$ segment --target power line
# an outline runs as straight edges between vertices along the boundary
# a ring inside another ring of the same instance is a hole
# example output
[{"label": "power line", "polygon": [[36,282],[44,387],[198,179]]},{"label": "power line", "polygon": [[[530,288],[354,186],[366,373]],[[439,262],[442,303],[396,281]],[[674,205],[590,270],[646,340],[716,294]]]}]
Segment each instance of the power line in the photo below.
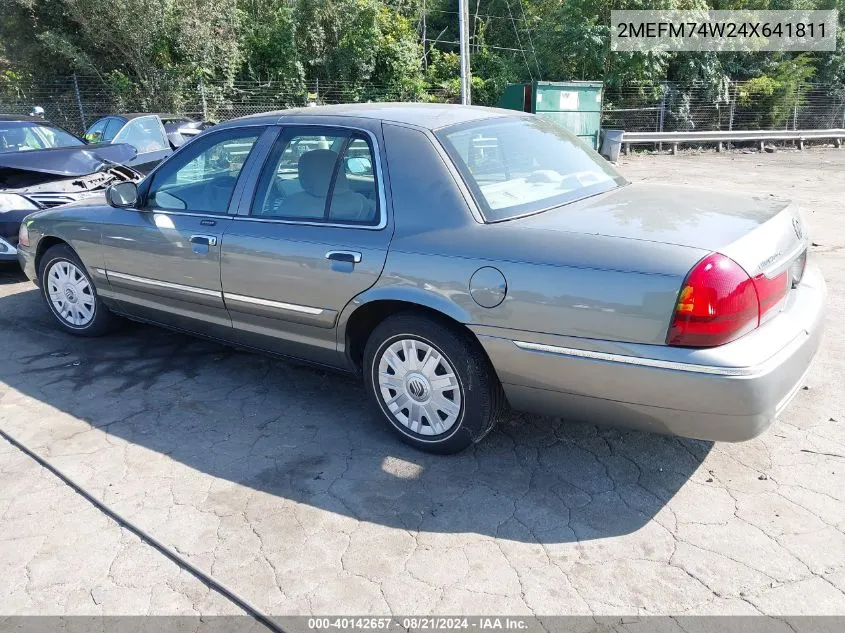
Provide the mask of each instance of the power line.
[{"label": "power line", "polygon": [[528,27],[528,24],[524,8],[524,4],[523,0],[517,0],[520,6],[522,14],[522,18],[525,25],[529,43],[531,47],[532,53],[538,73],[538,77],[542,77],[542,74],[539,63],[537,57],[536,52],[531,35],[531,31]]},{"label": "power line", "polygon": [[[518,52],[524,53],[524,49],[487,45],[484,46],[491,49]],[[424,41],[435,43],[445,44],[452,45],[460,45],[460,42],[455,41],[439,40],[427,39]]]},{"label": "power line", "polygon": [[[474,13],[473,15],[480,18],[491,19],[510,20],[510,18],[506,16],[501,16],[490,14],[486,14]],[[442,14],[457,15],[460,13],[454,11],[443,10],[437,9],[433,9],[429,8],[427,12],[434,12]]]},{"label": "power line", "polygon": [[518,45],[523,58],[530,77],[533,82],[533,73],[522,45],[517,26],[511,9],[510,0],[505,0],[506,4],[515,33]]}]

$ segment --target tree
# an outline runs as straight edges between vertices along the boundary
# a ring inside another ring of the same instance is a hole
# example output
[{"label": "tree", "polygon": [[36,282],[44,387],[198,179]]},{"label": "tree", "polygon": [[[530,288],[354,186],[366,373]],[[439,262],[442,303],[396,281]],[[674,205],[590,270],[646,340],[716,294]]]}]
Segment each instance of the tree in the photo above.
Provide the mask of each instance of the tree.
[{"label": "tree", "polygon": [[126,97],[130,91],[142,107],[178,107],[183,90],[203,77],[232,82],[240,64],[240,49],[237,34],[236,0],[5,0],[10,20],[4,19],[1,33],[8,50],[14,50],[16,63],[24,69],[42,74],[82,71],[98,77],[104,85],[122,88]]},{"label": "tree", "polygon": [[759,114],[756,123],[763,128],[778,128],[787,123],[795,108],[803,104],[809,85],[809,81],[815,73],[812,57],[806,53],[793,58],[784,58],[774,63],[768,73],[743,83],[738,95],[739,105],[747,107],[753,105]]},{"label": "tree", "polygon": [[[458,99],[458,0],[354,0],[0,0],[0,87],[4,94],[21,94],[36,86],[53,86],[50,80],[77,72],[94,80],[106,107],[118,109],[176,109],[194,107],[200,81],[210,110],[254,97],[255,107],[301,105],[319,81],[322,102],[382,100]],[[477,0],[469,3],[474,102],[493,106],[507,83],[532,80],[604,80],[606,102],[640,100],[652,104],[666,93],[668,115],[676,127],[692,127],[693,96],[717,107],[728,102],[729,81],[750,81],[741,98],[747,106],[764,110],[759,125],[781,125],[791,108],[803,98],[810,80],[825,83],[830,94],[845,97],[845,0]],[[746,8],[840,9],[838,50],[831,53],[622,53],[610,51],[610,12],[614,9],[735,9]],[[237,82],[249,82],[249,91]]]}]

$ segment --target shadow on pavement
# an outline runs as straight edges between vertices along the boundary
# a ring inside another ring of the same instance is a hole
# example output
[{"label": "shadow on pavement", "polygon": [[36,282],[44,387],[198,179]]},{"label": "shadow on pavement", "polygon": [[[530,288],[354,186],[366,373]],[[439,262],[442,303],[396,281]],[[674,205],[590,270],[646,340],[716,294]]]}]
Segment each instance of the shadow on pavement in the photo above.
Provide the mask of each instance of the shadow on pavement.
[{"label": "shadow on pavement", "polygon": [[12,284],[25,282],[26,278],[17,262],[12,262],[0,261],[0,285]]},{"label": "shadow on pavement", "polygon": [[527,542],[557,543],[610,537],[635,532],[649,522],[697,469],[711,448],[711,443],[567,423],[556,419],[514,415],[475,448],[455,457],[426,456],[403,445],[373,412],[357,379],[240,351],[152,327],[128,323],[120,333],[102,339],[81,339],[62,334],[53,325],[34,286],[21,286],[22,291],[0,298],[0,326],[19,347],[12,363],[0,363],[0,382],[130,442],[167,455],[197,471],[318,508],[393,527],[444,533],[469,532]]}]

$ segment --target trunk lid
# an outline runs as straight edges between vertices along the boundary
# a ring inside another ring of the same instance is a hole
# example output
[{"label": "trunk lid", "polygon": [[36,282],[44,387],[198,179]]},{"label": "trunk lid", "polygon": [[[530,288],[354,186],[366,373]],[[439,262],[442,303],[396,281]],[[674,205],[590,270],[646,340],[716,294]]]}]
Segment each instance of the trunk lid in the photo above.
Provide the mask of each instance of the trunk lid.
[{"label": "trunk lid", "polygon": [[786,200],[772,197],[688,187],[642,183],[634,183],[603,194],[518,220],[524,228],[600,235],[691,247],[706,251],[723,253],[741,265],[752,277],[761,273],[772,274],[786,267],[806,249],[807,233],[797,209]]}]

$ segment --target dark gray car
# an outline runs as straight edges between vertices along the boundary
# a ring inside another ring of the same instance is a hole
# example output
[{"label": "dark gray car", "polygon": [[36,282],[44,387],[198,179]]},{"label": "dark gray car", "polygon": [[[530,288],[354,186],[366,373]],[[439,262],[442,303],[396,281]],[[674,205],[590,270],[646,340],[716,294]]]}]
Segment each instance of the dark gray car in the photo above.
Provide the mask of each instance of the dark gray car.
[{"label": "dark gray car", "polygon": [[808,233],[796,208],[785,201],[689,188],[627,183],[612,167],[573,136],[541,118],[505,110],[423,104],[369,104],[292,110],[233,120],[207,131],[176,152],[137,187],[127,182],[109,188],[106,198],[35,213],[26,220],[19,239],[20,262],[29,277],[40,285],[48,308],[64,330],[89,337],[107,332],[114,313],[239,345],[359,373],[382,416],[405,441],[425,450],[452,453],[484,438],[510,404],[515,409],[707,439],[737,441],[758,435],[794,396],[820,342],[826,287],[816,267],[806,265]]}]

